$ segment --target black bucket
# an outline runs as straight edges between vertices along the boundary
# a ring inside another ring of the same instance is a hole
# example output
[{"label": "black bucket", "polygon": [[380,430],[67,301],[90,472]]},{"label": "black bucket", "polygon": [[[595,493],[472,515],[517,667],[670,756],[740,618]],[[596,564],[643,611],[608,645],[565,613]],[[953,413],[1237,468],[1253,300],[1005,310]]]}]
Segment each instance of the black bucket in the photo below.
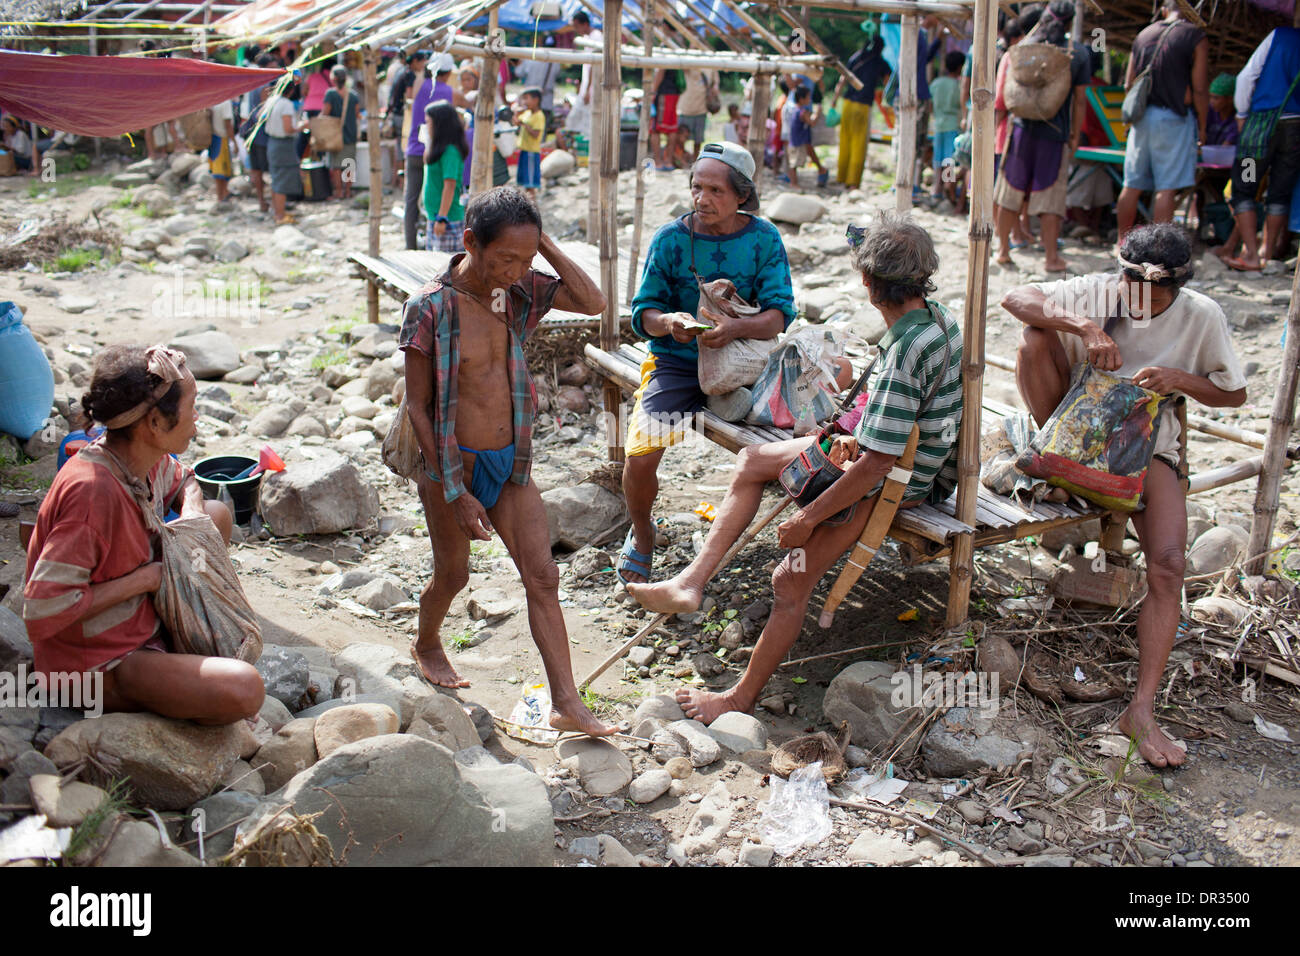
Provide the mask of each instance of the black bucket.
[{"label": "black bucket", "polygon": [[235,523],[242,525],[248,523],[256,506],[257,492],[262,475],[236,480],[230,478],[258,463],[258,459],[240,455],[227,455],[204,458],[194,465],[195,476],[205,497],[214,500],[221,500],[223,491],[227,494],[233,507]]}]

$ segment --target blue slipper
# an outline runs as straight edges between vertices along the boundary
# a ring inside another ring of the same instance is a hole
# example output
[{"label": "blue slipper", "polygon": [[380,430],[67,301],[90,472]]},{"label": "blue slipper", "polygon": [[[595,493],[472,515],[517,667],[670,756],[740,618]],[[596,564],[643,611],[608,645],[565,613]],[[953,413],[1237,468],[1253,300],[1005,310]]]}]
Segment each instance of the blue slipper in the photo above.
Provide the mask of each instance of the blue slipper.
[{"label": "blue slipper", "polygon": [[648,555],[636,550],[634,544],[634,530],[630,527],[619,555],[618,562],[616,566],[616,575],[625,586],[630,583],[624,576],[625,571],[641,575],[645,578],[647,584],[650,580],[650,575],[653,557],[653,551]]}]

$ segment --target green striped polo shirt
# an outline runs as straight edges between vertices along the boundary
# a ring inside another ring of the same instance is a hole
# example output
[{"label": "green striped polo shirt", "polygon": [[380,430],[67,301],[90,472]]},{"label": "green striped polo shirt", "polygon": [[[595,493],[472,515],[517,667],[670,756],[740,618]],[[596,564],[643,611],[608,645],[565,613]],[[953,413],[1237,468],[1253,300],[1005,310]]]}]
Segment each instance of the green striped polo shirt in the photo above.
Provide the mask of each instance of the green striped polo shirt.
[{"label": "green striped polo shirt", "polygon": [[951,347],[947,364],[943,367],[944,335],[926,308],[905,312],[880,341],[881,356],[869,390],[869,400],[855,433],[861,448],[895,456],[903,454],[913,424],[918,422],[919,408],[936,379],[940,381],[931,403],[919,419],[919,439],[911,478],[903,501],[928,500],[935,503],[945,500],[957,485],[958,440],[962,411],[962,343],[959,325],[938,302],[926,301],[943,320]]}]

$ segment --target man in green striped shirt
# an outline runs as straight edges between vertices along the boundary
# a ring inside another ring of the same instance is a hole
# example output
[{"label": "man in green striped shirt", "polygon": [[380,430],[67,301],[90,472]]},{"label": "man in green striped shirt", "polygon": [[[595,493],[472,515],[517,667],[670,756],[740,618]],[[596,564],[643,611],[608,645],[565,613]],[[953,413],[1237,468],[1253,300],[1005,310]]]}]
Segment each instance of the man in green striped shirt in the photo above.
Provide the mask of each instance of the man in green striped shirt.
[{"label": "man in green striped shirt", "polygon": [[[823,575],[859,539],[877,501],[879,489],[904,450],[914,423],[920,432],[913,470],[901,507],[945,499],[957,485],[957,440],[961,419],[961,339],[958,325],[939,304],[926,299],[940,262],[928,234],[908,218],[881,212],[866,231],[849,228],[854,264],[860,270],[872,304],[879,309],[888,327],[865,409],[852,434],[835,438],[830,458],[845,471],[822,495],[779,526],[778,543],[790,550],[773,575],[773,609],[739,683],[719,694],[689,687],[677,691],[677,698],[687,716],[709,724],[727,710],[749,711],[798,636],[812,593]],[[807,437],[742,448],[732,482],[702,551],[689,566],[669,581],[628,585],[628,590],[643,607],[659,613],[683,613],[698,609],[712,570],[756,516],[764,487],[816,439]],[[840,525],[823,523],[852,505],[852,516]]]}]

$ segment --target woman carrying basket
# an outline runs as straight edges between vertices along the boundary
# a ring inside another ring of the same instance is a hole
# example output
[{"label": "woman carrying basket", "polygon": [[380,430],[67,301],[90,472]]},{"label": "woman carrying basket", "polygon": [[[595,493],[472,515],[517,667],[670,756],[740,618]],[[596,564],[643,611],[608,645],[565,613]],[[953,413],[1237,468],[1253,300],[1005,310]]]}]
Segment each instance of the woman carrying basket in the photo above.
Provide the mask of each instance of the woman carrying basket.
[{"label": "woman carrying basket", "polygon": [[[676,694],[687,716],[709,723],[726,711],[751,711],[763,688],[800,633],[809,600],[820,579],[860,537],[877,503],[880,487],[906,451],[914,424],[918,431],[913,467],[902,496],[902,507],[946,498],[956,486],[957,440],[961,416],[961,341],[959,328],[940,305],[924,297],[935,289],[929,277],[938,269],[938,257],[928,234],[909,219],[882,212],[866,231],[850,227],[849,243],[870,299],[888,324],[865,407],[856,425],[831,439],[826,457],[844,472],[833,484],[778,527],[779,544],[790,551],[773,574],[773,609],[739,683],[720,694],[686,687]],[[693,611],[699,607],[710,572],[757,513],[764,486],[807,455],[821,435],[742,448],[732,482],[700,555],[676,577],[656,584],[628,585],[628,591],[646,609],[662,613]]]},{"label": "woman carrying basket", "polygon": [[108,711],[147,711],[206,724],[224,724],[255,715],[263,704],[264,684],[254,666],[239,660],[172,652],[171,641],[154,606],[154,596],[163,583],[163,570],[141,501],[153,508],[158,524],[171,507],[184,517],[208,515],[227,543],[233,526],[230,511],[222,503],[204,500],[192,471],[170,456],[184,452],[196,432],[196,384],[181,353],[159,347],[111,346],[97,358],[90,388],[81,401],[86,414],[106,426],[106,434],[82,450],[59,472],[41,506],[29,548],[23,614],[34,651],[35,669],[39,674],[103,673],[103,701],[90,702]]}]

